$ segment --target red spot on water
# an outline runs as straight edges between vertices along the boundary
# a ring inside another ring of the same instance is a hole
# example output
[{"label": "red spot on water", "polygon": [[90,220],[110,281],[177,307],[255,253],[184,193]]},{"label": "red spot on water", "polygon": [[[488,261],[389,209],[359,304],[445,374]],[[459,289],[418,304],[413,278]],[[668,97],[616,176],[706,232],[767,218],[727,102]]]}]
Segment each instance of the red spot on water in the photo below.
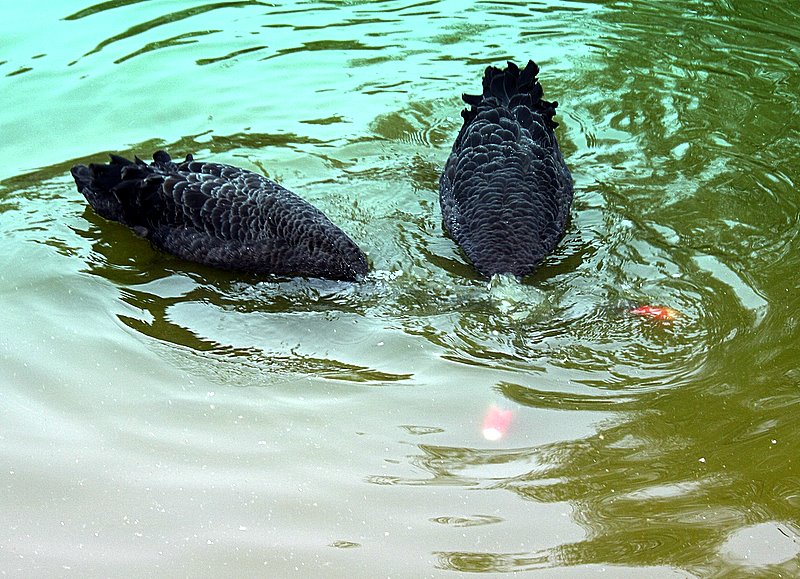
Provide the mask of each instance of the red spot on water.
[{"label": "red spot on water", "polygon": [[676,309],[663,306],[652,306],[647,305],[634,308],[630,310],[630,313],[663,321],[674,321],[680,314]]},{"label": "red spot on water", "polygon": [[487,412],[483,421],[482,431],[483,435],[487,440],[496,441],[503,437],[508,429],[513,418],[513,410],[505,410],[493,404]]}]

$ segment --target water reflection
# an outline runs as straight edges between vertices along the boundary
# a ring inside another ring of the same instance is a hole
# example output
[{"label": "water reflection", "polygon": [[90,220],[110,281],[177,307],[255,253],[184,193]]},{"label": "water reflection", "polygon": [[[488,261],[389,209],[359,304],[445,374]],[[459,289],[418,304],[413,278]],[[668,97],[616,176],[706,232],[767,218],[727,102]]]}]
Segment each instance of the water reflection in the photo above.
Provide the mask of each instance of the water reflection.
[{"label": "water reflection", "polygon": [[[796,118],[796,103],[774,94],[761,67],[775,64],[751,58],[753,44],[780,42],[748,33],[748,52],[731,40],[743,30],[733,26],[738,6],[685,19],[680,41],[654,45],[647,40],[657,29],[671,27],[674,17],[661,6],[638,1],[635,8],[610,11],[599,18],[608,31],[604,66],[579,80],[597,96],[582,98],[598,128],[593,164],[605,190],[605,212],[622,215],[636,225],[635,235],[615,240],[604,255],[611,278],[637,285],[626,293],[640,299],[655,296],[688,312],[684,322],[669,328],[655,328],[630,320],[614,327],[592,318],[573,343],[560,347],[570,357],[564,368],[589,368],[594,377],[576,381],[595,387],[621,389],[625,393],[611,397],[538,391],[512,383],[502,387],[505,395],[523,405],[581,410],[599,406],[617,411],[618,418],[585,440],[539,446],[535,452],[547,469],[507,481],[504,487],[536,502],[567,501],[577,506],[576,518],[591,531],[589,539],[526,558],[480,554],[450,554],[446,566],[464,569],[519,569],[556,560],[572,565],[613,561],[642,566],[668,563],[706,575],[726,569],[726,563],[710,557],[737,528],[756,522],[791,519],[797,496],[787,489],[800,480],[797,465],[779,456],[778,444],[796,445],[797,371],[792,356],[799,339],[793,313],[798,307],[796,282],[775,279],[797,265],[797,203],[784,172],[760,165],[763,158],[779,168],[797,157],[797,146],[786,148],[766,136],[785,132],[769,120],[781,115]],[[719,67],[694,66],[704,48],[713,44],[720,59]],[[582,326],[578,320],[568,320],[548,341],[552,345]],[[793,562],[778,561],[769,569],[791,573]],[[728,73],[748,80],[730,91]],[[635,322],[640,336],[619,341]],[[622,87],[618,99],[603,98],[615,86]],[[719,17],[730,27],[720,34]],[[613,346],[604,351],[598,342]]]}]

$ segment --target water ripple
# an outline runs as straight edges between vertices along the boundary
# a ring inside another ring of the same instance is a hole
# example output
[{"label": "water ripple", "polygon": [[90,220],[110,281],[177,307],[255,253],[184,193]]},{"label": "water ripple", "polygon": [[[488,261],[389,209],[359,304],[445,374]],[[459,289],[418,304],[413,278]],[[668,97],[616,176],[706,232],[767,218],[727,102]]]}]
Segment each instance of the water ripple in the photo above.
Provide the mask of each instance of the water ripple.
[{"label": "water ripple", "polygon": [[[11,2],[6,50],[0,68],[8,87],[3,127],[11,150],[0,170],[0,274],[4,319],[0,351],[4,383],[4,484],[14,565],[58,575],[67,563],[94,574],[145,573],[158,563],[165,574],[207,574],[216,562],[186,552],[215,555],[244,574],[263,574],[263,553],[274,554],[272,572],[287,575],[311,561],[339,574],[424,576],[433,568],[479,572],[551,571],[622,576],[737,576],[748,571],[797,575],[795,530],[800,500],[796,455],[800,342],[800,200],[798,196],[798,7],[790,3],[628,0],[623,2],[312,1],[307,3],[219,2],[181,8],[169,3],[122,0],[70,8],[42,6],[35,20]],[[108,151],[144,156],[158,148],[244,166],[273,177],[319,206],[367,250],[374,272],[361,284],[241,277],[173,259],[86,208],[67,173],[74,162],[98,162]],[[559,99],[559,140],[576,180],[575,203],[567,236],[541,269],[523,282],[479,279],[456,245],[443,234],[437,200],[438,174],[460,124],[461,94],[478,88],[483,67],[508,59],[540,61],[546,97]],[[515,417],[506,438],[491,442],[480,438],[480,418],[490,402],[509,408]],[[630,313],[636,305],[668,305],[682,314],[669,324]],[[129,496],[108,513],[108,492]],[[741,556],[750,550],[759,564],[749,568]],[[137,524],[136,553],[125,551]],[[73,548],[77,539],[98,550]]]},{"label": "water ripple", "polygon": [[99,52],[108,46],[122,40],[125,40],[159,27],[213,11],[230,8],[239,8],[251,6],[264,6],[264,3],[254,0],[248,0],[244,1],[222,2],[202,5],[161,16],[131,27],[119,34],[110,37],[103,40],[99,43],[91,50],[83,56],[88,56]]}]

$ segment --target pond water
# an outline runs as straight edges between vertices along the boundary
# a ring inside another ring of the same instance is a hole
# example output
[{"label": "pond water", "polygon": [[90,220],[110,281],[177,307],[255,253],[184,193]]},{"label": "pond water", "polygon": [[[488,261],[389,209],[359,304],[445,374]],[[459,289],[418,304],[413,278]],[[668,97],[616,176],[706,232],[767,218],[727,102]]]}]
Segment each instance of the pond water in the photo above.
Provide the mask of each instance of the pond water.
[{"label": "pond water", "polygon": [[[538,577],[800,576],[800,194],[800,6],[761,0],[491,1],[416,0],[192,3],[173,0],[58,1],[2,4],[0,188],[0,520],[0,569],[6,574],[32,576],[266,576],[429,577],[526,571]],[[209,270],[156,251],[124,227],[96,217],[76,190],[67,170],[77,162],[102,161],[109,152],[147,157],[157,149],[243,166],[267,174],[321,208],[367,252],[374,272],[360,284],[257,278]],[[461,93],[477,91],[486,64],[538,61],[546,97],[560,101],[558,136],[577,187],[567,236],[546,263],[522,284],[480,280],[441,229],[437,179],[461,121]],[[481,436],[481,420],[492,404],[513,412],[507,436],[492,442]],[[670,324],[631,315],[625,310],[643,304],[671,306],[683,314]]]}]

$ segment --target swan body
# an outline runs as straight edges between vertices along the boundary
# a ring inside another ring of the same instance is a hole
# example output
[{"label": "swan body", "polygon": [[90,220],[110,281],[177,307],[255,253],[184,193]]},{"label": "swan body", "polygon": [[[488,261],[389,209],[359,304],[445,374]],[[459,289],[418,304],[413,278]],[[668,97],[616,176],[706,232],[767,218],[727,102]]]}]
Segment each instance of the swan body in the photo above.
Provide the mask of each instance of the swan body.
[{"label": "swan body", "polygon": [[573,181],[558,145],[554,131],[557,123],[552,120],[558,103],[542,100],[543,90],[537,79],[539,68],[532,60],[522,70],[510,61],[504,70],[489,66],[483,76],[483,93],[479,95],[464,95],[463,99],[470,107],[462,112],[463,124],[456,138],[440,179],[440,199],[444,229],[457,243],[480,274],[487,277],[497,274],[511,274],[520,278],[531,273],[559,242],[565,231],[573,195]]},{"label": "swan body", "polygon": [[354,281],[368,272],[367,260],[360,248],[319,210],[287,189],[254,172],[228,165],[195,161],[190,154],[183,162],[175,163],[166,152],[160,151],[153,154],[153,162],[132,161],[112,154],[109,164],[76,165],[71,171],[79,190],[97,214],[107,219],[120,222],[149,240],[155,247],[184,259],[218,268],[264,274],[293,275]]}]

